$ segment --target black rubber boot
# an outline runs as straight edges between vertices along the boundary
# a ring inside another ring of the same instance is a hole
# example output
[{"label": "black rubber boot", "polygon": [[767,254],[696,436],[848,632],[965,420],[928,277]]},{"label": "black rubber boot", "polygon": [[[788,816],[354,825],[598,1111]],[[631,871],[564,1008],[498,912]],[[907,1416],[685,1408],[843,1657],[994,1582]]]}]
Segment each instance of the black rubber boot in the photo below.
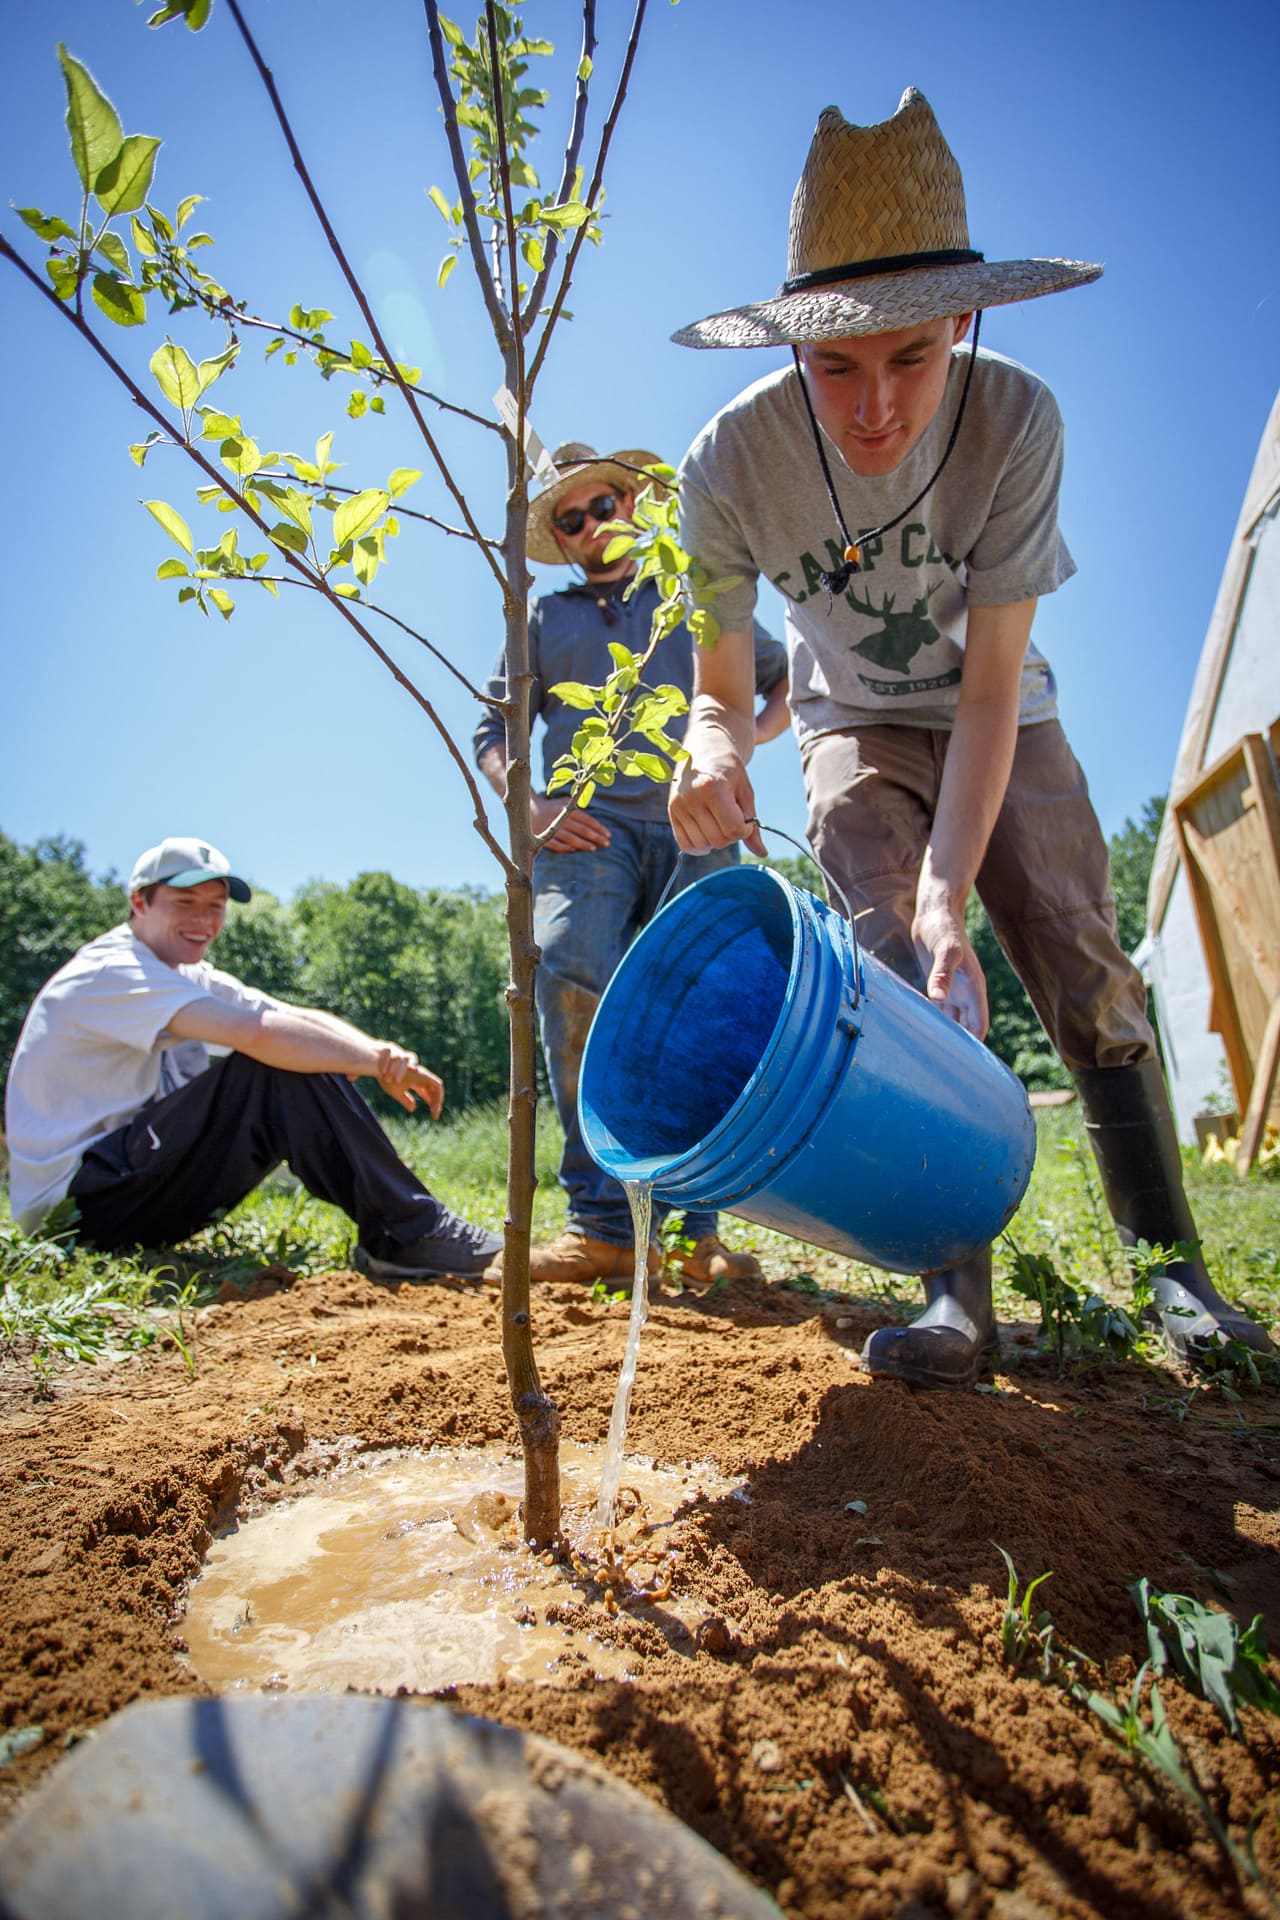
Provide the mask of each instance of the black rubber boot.
[{"label": "black rubber boot", "polygon": [[862,1369],[877,1377],[900,1379],[916,1385],[968,1387],[976,1381],[998,1344],[992,1301],[991,1252],[989,1246],[966,1262],[923,1278],[927,1304],[925,1311],[907,1327],[884,1327],[872,1332],[862,1349]]},{"label": "black rubber boot", "polygon": [[1275,1356],[1276,1350],[1263,1327],[1222,1299],[1210,1279],[1199,1246],[1200,1237],[1185,1194],[1180,1155],[1160,1061],[1151,1059],[1125,1068],[1084,1070],[1074,1074],[1085,1113],[1086,1129],[1100,1173],[1106,1201],[1123,1244],[1129,1249],[1141,1241],[1166,1247],[1176,1242],[1196,1246],[1193,1258],[1170,1261],[1163,1272],[1151,1275],[1157,1320],[1174,1358],[1202,1365],[1214,1346],[1230,1339],[1258,1354]]}]

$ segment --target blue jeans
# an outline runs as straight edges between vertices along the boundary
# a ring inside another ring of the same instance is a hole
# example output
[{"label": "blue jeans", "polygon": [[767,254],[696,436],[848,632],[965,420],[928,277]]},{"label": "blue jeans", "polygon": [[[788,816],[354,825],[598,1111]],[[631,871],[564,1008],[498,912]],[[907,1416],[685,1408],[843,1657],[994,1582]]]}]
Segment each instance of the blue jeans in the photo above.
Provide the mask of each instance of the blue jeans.
[{"label": "blue jeans", "polygon": [[[612,836],[608,847],[574,852],[539,851],[534,866],[534,930],[542,955],[535,985],[544,1058],[566,1142],[558,1173],[568,1198],[567,1229],[617,1245],[630,1245],[634,1235],[629,1205],[622,1185],[595,1163],[585,1146],[578,1123],[577,1102],[580,1068],[589,1027],[601,996],[632,940],[651,920],[678,864],[671,896],[706,874],[738,862],[738,846],[681,859],[666,821],[629,821],[600,813]],[[695,1240],[716,1230],[717,1215],[698,1209],[684,1213],[684,1235]],[[654,1201],[654,1227],[671,1210]]]}]

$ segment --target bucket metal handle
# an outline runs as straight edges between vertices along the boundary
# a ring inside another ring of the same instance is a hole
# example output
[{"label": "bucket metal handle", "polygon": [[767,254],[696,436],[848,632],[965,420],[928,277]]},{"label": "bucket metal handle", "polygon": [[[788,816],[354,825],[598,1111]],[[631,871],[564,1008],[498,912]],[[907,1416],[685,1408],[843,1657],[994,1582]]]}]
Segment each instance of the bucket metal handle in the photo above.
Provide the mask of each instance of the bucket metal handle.
[{"label": "bucket metal handle", "polygon": [[853,956],[851,1007],[856,1009],[860,1001],[860,950],[853,911],[848,897],[837,881],[823,869],[808,845],[779,829],[772,828],[753,816],[746,824],[756,826],[763,833],[768,833],[785,840],[813,864],[828,894],[828,904],[833,890],[844,909]]},{"label": "bucket metal handle", "polygon": [[[856,1009],[860,1002],[860,950],[852,908],[847,896],[838,883],[822,869],[810,847],[781,830],[766,825],[755,817],[751,817],[746,824],[785,840],[813,864],[829,896],[832,890],[836,893],[844,909],[853,956],[851,1009]],[[685,858],[696,859],[699,855],[687,855],[682,849],[658,901],[655,915],[664,906]]]}]

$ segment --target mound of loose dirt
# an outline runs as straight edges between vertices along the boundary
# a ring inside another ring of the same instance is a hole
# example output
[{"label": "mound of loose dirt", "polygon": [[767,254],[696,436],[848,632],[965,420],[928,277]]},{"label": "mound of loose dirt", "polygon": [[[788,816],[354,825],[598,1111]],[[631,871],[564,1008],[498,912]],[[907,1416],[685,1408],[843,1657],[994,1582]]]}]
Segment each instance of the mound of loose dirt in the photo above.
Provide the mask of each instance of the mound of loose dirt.
[{"label": "mound of loose dirt", "polygon": [[[673,1810],[799,1916],[1221,1915],[1247,1911],[1231,1869],[1187,1804],[1118,1748],[1086,1709],[1000,1660],[1006,1548],[1022,1579],[1052,1569],[1036,1600],[1051,1611],[1058,1636],[1104,1664],[1109,1687],[1130,1681],[1143,1644],[1125,1584],[1137,1577],[1205,1598],[1224,1591],[1237,1618],[1280,1617],[1280,1427],[1274,1402],[1184,1404],[1176,1376],[1123,1369],[1064,1384],[1026,1364],[996,1376],[997,1392],[949,1395],[869,1382],[854,1363],[870,1311],[764,1282],[704,1300],[659,1295],[644,1337],[628,1443],[664,1462],[706,1459],[745,1479],[746,1499],[705,1500],[694,1513],[679,1582],[716,1616],[694,1641],[657,1603],[600,1622],[627,1647],[636,1679],[456,1689],[460,1706],[584,1750]],[[77,1737],[133,1698],[199,1690],[175,1655],[184,1590],[215,1530],[243,1503],[301,1483],[343,1439],[371,1448],[502,1439],[512,1433],[494,1297],[331,1274],[223,1301],[195,1318],[193,1378],[178,1352],[59,1376],[52,1402],[38,1403],[17,1367],[6,1374],[0,1435],[0,1612],[4,1633],[0,1730],[41,1726],[43,1741],[0,1772],[6,1807]],[[1232,1739],[1209,1707],[1169,1681],[1164,1701],[1201,1786],[1239,1841],[1255,1812],[1258,1862],[1280,1884],[1280,1742],[1261,1713],[1247,1713],[1248,1746]],[[534,1300],[540,1364],[568,1437],[598,1443],[606,1434],[627,1314],[557,1288]]]}]

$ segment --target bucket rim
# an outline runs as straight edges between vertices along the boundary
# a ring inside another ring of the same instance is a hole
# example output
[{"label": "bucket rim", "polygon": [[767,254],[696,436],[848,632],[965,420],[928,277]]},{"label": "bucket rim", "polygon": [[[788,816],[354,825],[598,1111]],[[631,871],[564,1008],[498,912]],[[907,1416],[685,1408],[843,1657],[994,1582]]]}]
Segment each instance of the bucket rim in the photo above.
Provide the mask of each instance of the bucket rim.
[{"label": "bucket rim", "polygon": [[[775,1069],[806,969],[806,956],[818,945],[815,911],[832,916],[843,929],[844,923],[826,903],[764,864],[738,864],[718,870],[690,884],[673,897],[643,930],[643,938],[679,908],[688,913],[693,896],[705,888],[749,892],[762,883],[780,893],[791,921],[791,951],[785,988],[771,1032],[751,1072],[725,1113],[698,1141],[677,1154],[651,1156],[647,1161],[625,1153],[626,1172],[618,1166],[609,1167],[615,1178],[649,1180],[660,1198],[668,1184],[677,1185],[706,1159],[718,1157],[721,1147],[740,1133],[743,1120],[762,1081]],[[579,1123],[589,1151],[596,1156],[622,1144],[605,1121],[583,1103],[587,1054],[616,984],[620,982],[627,962],[624,956],[597,1008],[584,1052],[579,1087]]]}]

